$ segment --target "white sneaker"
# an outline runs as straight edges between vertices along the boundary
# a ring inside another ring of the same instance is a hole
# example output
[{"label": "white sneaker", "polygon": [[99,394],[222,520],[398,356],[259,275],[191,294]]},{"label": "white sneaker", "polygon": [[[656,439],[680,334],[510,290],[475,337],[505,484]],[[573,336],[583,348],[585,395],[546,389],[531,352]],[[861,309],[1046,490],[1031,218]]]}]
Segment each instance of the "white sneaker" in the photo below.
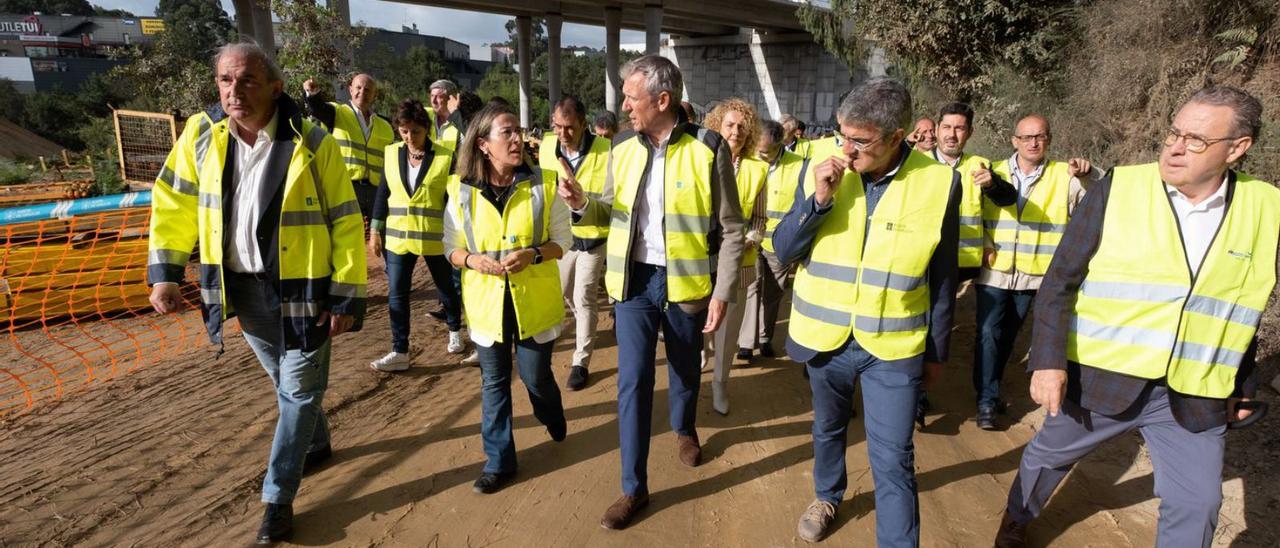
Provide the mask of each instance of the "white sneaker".
[{"label": "white sneaker", "polygon": [[478,368],[480,361],[478,356],[478,352],[473,350],[467,357],[463,359],[461,363],[466,365],[477,366]]},{"label": "white sneaker", "polygon": [[396,372],[408,370],[411,366],[409,353],[391,352],[383,357],[370,363],[370,367],[376,371],[387,372]]},{"label": "white sneaker", "polygon": [[465,350],[465,344],[462,338],[461,331],[451,331],[449,334],[449,338],[447,348],[448,353],[458,354],[461,353]]}]

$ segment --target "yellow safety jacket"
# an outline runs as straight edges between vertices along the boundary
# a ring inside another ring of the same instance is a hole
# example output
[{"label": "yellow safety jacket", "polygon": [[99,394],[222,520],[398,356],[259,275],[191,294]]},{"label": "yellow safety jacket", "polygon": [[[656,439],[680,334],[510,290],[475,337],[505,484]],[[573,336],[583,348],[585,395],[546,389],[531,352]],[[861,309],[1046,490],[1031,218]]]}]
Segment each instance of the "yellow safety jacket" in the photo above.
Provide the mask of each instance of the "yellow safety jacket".
[{"label": "yellow safety jacket", "polygon": [[330,102],[334,109],[334,127],[332,133],[340,149],[345,162],[348,178],[353,181],[368,179],[372,185],[377,186],[381,181],[384,149],[395,141],[395,132],[387,120],[377,115],[372,116],[369,136],[366,140],[358,118],[359,114],[348,104]]},{"label": "yellow safety jacket", "polygon": [[762,248],[771,253],[775,252],[772,237],[777,226],[789,211],[794,203],[798,187],[802,184],[810,161],[799,154],[783,150],[775,161],[775,165],[769,175],[766,190],[767,196],[766,207],[767,221]]},{"label": "yellow safety jacket", "polygon": [[[868,219],[864,189],[859,173],[847,171],[835,195],[832,208],[815,235],[808,260],[801,264],[795,279],[790,334],[793,341],[811,350],[826,352],[840,348],[852,336],[866,350],[883,361],[914,357],[925,352],[931,299],[927,278],[927,268],[939,241],[954,178],[952,169],[913,149]],[[815,190],[814,174],[810,169],[803,185],[806,196],[812,196]]]},{"label": "yellow safety jacket", "polygon": [[983,197],[982,190],[974,185],[971,173],[990,165],[990,161],[982,156],[963,154],[954,169],[961,175],[962,194],[959,215],[959,268],[977,268],[982,266],[982,255],[984,243],[983,232]]},{"label": "yellow safety jacket", "polygon": [[[502,276],[487,275],[468,269],[462,269],[462,298],[466,319],[471,331],[501,343],[514,334],[516,340],[526,339],[560,324],[565,315],[557,260],[546,260],[540,264],[532,264],[519,272]],[[503,211],[499,211],[481,194],[481,188],[461,182],[458,176],[451,176],[449,184],[449,207],[457,208],[466,240],[466,248],[469,253],[484,255],[500,261],[509,253],[545,244],[550,238],[551,200],[557,199],[555,172],[534,168],[532,177],[516,181]],[[503,323],[504,297],[509,287],[519,332],[515,334],[505,333]]]},{"label": "yellow safety jacket", "polygon": [[842,148],[843,139],[837,135],[832,136],[807,142],[808,144],[806,158],[810,160],[815,165],[824,161],[833,156],[843,153]]},{"label": "yellow safety jacket", "polygon": [[[1012,272],[1015,268],[1022,273],[1035,276],[1044,276],[1069,220],[1070,184],[1072,176],[1066,163],[1049,160],[1044,167],[1041,175],[1019,214],[1017,203],[1001,207],[986,199],[982,205],[985,236],[994,250],[994,257],[988,267],[995,271]],[[1008,160],[995,162],[991,169],[999,176],[1012,183],[1011,169]]]},{"label": "yellow safety jacket", "polygon": [[[716,133],[694,124],[682,124],[674,129],[665,151],[664,206],[667,294],[668,301],[676,303],[699,301],[712,293],[711,275],[714,265],[711,258],[710,241],[717,226],[712,201],[712,183],[716,150],[722,138]],[[606,245],[606,266],[605,281],[608,294],[617,301],[625,300],[636,221],[631,214],[640,189],[649,176],[650,145],[641,135],[628,131],[616,138],[611,154],[614,197],[612,204],[596,203],[607,208],[610,221],[610,228]]]},{"label": "yellow safety jacket", "polygon": [[800,156],[808,158],[813,142],[809,139],[797,138],[795,143],[794,150],[789,151]]},{"label": "yellow safety jacket", "polygon": [[[739,200],[745,220],[744,231],[749,231],[752,217],[757,200],[765,186],[769,173],[769,164],[760,159],[744,157],[740,159],[735,179],[739,195]],[[741,261],[741,267],[753,267],[757,262],[757,250],[753,247],[744,249]]]},{"label": "yellow safety jacket", "polygon": [[408,172],[401,172],[402,160],[407,161],[404,142],[385,147],[384,158],[388,189],[385,249],[397,254],[412,254],[420,256],[434,256],[443,254],[443,219],[446,203],[446,195],[452,158],[448,150],[433,142],[431,152],[423,159],[422,180],[411,194],[408,189],[411,183],[407,179]]},{"label": "yellow safety jacket", "polygon": [[[611,144],[608,139],[585,133],[583,140],[586,155],[575,169],[575,176],[589,200],[595,201],[601,198],[607,177],[608,159]],[[557,137],[552,134],[544,137],[540,148],[539,161],[541,169],[556,172],[558,177],[564,169],[561,163]],[[577,224],[572,227],[572,232],[575,237],[584,240],[597,240],[602,242],[608,235],[608,224],[604,222],[593,224]]]},{"label": "yellow safety jacket", "polygon": [[[355,315],[357,329],[364,312],[366,293],[366,265],[361,214],[337,144],[322,128],[302,118],[294,102],[284,95],[277,103],[278,127],[260,196],[274,196],[279,209],[268,207],[261,218],[258,233],[268,278],[278,281],[286,348],[317,349],[328,337],[328,325],[315,326],[321,312]],[[201,114],[189,119],[181,136],[169,154],[153,188],[148,270],[149,283],[182,282],[188,260],[198,243],[200,261],[199,274],[204,316],[210,338],[216,345],[222,342],[222,323],[235,313],[226,296],[223,268],[224,248],[230,236],[226,211],[235,206],[232,194],[223,192],[231,184],[230,173],[225,171],[230,138],[227,116],[219,109],[210,115]]]},{"label": "yellow safety jacket", "polygon": [[437,125],[437,115],[433,108],[427,106],[425,109],[431,122],[428,130],[430,139],[444,148],[449,151],[450,155],[456,155],[458,146],[461,140],[461,135],[458,128],[455,124],[449,124],[441,132]]},{"label": "yellow safety jacket", "polygon": [[1089,263],[1087,275],[1077,294],[1068,342],[1068,359],[1084,365],[1146,379],[1165,378],[1169,388],[1184,395],[1226,399],[1234,391],[1237,371],[1254,337],[1276,280],[1277,228],[1280,224],[1280,189],[1243,174],[1236,174],[1228,209],[1196,275],[1191,274],[1178,223],[1156,163],[1114,168],[1099,247]]}]

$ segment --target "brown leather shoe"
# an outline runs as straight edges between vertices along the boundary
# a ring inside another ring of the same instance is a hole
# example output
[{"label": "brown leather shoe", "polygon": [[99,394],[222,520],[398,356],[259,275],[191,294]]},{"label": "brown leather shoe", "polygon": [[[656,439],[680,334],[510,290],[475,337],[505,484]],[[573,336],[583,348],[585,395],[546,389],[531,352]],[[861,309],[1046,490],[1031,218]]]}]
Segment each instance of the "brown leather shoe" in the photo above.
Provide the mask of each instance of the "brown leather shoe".
[{"label": "brown leather shoe", "polygon": [[696,434],[692,436],[678,435],[677,442],[679,460],[688,467],[695,467],[699,465],[701,461],[701,450],[699,441]]},{"label": "brown leather shoe", "polygon": [[636,496],[623,495],[607,509],[601,522],[601,526],[606,529],[617,530],[626,528],[638,512],[646,507],[649,501],[648,493],[642,493]]},{"label": "brown leather shoe", "polygon": [[1003,516],[1000,528],[997,533],[994,543],[994,548],[1024,548],[1027,543],[1027,523],[1018,523],[1006,512]]}]

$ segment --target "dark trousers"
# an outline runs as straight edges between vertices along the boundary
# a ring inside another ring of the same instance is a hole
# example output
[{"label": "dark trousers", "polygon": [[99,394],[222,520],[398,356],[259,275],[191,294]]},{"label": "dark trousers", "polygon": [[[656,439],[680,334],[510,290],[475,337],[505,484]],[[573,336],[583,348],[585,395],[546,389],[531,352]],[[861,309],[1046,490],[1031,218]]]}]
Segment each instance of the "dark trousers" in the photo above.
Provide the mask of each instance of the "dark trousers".
[{"label": "dark trousers", "polygon": [[914,463],[913,423],[923,372],[923,358],[891,362],[886,362],[875,357],[850,338],[843,348],[819,356],[807,364],[814,412],[812,432],[814,449],[813,475],[816,497],[836,505],[842,502],[847,485],[846,455],[848,426],[856,384],[861,380],[866,440],[874,487],[877,543],[880,547],[919,546],[919,505]]},{"label": "dark trousers", "polygon": [[[388,304],[392,335],[392,350],[396,352],[408,352],[411,320],[409,296],[412,288],[413,272],[419,256],[412,254],[398,254],[384,249],[384,255],[388,285]],[[461,301],[452,281],[452,267],[443,255],[429,255],[421,257],[427,266],[437,291],[437,296],[446,313],[446,321],[450,331],[458,331],[461,327]]]},{"label": "dark trousers", "polygon": [[979,408],[997,405],[1000,400],[1000,385],[1005,366],[1008,361],[1019,332],[1030,311],[1036,292],[1007,290],[985,285],[976,285],[977,295],[977,316],[976,347],[973,370],[973,383]]},{"label": "dark trousers", "polygon": [[666,268],[634,262],[631,267],[626,298],[615,306],[618,349],[618,408],[623,493],[632,496],[647,492],[647,461],[650,443],[656,367],[655,363],[658,328],[663,329],[668,365],[669,389],[669,415],[671,427],[679,435],[695,435],[696,408],[700,381],[700,353],[703,343],[702,328],[706,320],[706,309],[694,314],[686,313],[676,304],[667,302]]},{"label": "dark trousers", "polygon": [[377,186],[372,184],[367,178],[360,180],[353,180],[352,182],[356,197],[362,216],[367,220],[371,217],[374,203],[377,192]]},{"label": "dark trousers", "polygon": [[487,460],[483,469],[484,473],[514,473],[517,467],[516,452],[512,423],[512,392],[511,387],[513,363],[528,392],[535,416],[544,425],[562,430],[566,422],[560,393],[551,369],[551,362],[554,340],[539,344],[532,338],[513,340],[518,330],[511,297],[508,291],[504,305],[504,340],[487,347],[476,345],[482,377],[482,420],[481,431],[484,450]]}]

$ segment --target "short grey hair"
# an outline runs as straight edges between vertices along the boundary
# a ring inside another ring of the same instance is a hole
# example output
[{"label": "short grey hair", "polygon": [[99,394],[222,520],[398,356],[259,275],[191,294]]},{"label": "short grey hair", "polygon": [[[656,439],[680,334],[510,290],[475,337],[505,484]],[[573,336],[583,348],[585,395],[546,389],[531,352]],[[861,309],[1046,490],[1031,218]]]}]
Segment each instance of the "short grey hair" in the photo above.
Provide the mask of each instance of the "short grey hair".
[{"label": "short grey hair", "polygon": [[458,87],[454,82],[444,79],[433,82],[429,87],[429,91],[440,90],[449,95],[454,95],[458,93]]},{"label": "short grey hair", "polygon": [[781,124],[783,132],[792,132],[799,127],[799,121],[793,114],[785,114],[777,121]]},{"label": "short grey hair", "polygon": [[284,75],[278,64],[267,53],[264,49],[255,42],[236,42],[223,45],[216,49],[212,59],[213,66],[216,68],[222,58],[227,55],[233,55],[261,62],[267,71],[268,82],[278,82],[284,80]]},{"label": "short grey hair", "polygon": [[914,123],[910,93],[902,83],[894,79],[882,77],[870,80],[851,91],[843,100],[837,111],[838,123],[876,127],[884,137],[899,129],[905,129]]},{"label": "short grey hair", "polygon": [[1184,105],[1194,103],[1216,106],[1223,106],[1231,108],[1234,116],[1232,121],[1234,138],[1246,136],[1252,137],[1256,141],[1259,136],[1262,124],[1262,104],[1256,97],[1238,88],[1230,86],[1211,86],[1196,92]]},{"label": "short grey hair", "polygon": [[656,55],[646,55],[627,62],[620,70],[621,79],[625,81],[637,72],[645,76],[645,88],[652,98],[656,98],[661,92],[666,92],[670,95],[673,108],[681,108],[683,83],[681,70],[669,59]]}]

